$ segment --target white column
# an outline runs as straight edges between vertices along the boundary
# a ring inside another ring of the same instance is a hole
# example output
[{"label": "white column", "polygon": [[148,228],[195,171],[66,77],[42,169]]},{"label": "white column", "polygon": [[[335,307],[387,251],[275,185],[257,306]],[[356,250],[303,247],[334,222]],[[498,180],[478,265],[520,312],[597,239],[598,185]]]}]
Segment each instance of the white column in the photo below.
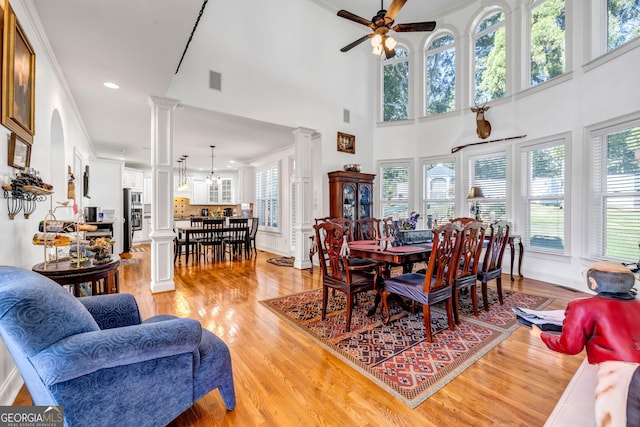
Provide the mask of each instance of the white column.
[{"label": "white column", "polygon": [[173,243],[175,236],[173,228],[173,169],[172,165],[173,153],[173,113],[178,102],[177,100],[161,97],[150,96],[148,103],[151,108],[151,155],[152,177],[152,230],[150,234],[151,242],[151,278],[150,289],[152,293],[175,290],[174,278]]},{"label": "white column", "polygon": [[311,263],[308,257],[311,241],[310,237],[313,231],[312,224],[312,186],[311,171],[312,159],[311,140],[314,130],[303,128],[298,128],[293,131],[295,150],[295,170],[293,179],[293,183],[296,213],[293,226],[296,238],[294,267],[300,269],[311,268]]}]

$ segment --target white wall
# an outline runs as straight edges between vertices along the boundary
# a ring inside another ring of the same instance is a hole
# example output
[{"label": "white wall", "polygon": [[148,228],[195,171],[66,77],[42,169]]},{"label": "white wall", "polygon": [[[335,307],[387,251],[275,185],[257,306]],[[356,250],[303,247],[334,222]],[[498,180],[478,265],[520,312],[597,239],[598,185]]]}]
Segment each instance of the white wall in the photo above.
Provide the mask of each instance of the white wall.
[{"label": "white wall", "polygon": [[[339,49],[363,35],[361,27],[336,16],[334,11],[330,11],[310,1],[288,0],[266,0],[252,3],[249,8],[244,2],[222,2],[206,9],[190,47],[167,95],[188,105],[283,125],[293,128],[303,127],[316,130],[320,136],[316,139],[322,161],[313,175],[322,177],[318,182],[317,209],[312,214],[318,217],[328,215],[328,183],[327,172],[340,169],[347,163],[359,163],[363,165],[363,172],[373,172],[372,130],[370,108],[375,92],[373,76],[369,71],[374,62],[366,45],[343,54]],[[356,154],[337,153],[337,131],[356,135]],[[222,73],[222,91],[209,89],[209,70]],[[350,110],[350,123],[343,123],[343,109]],[[243,19],[220,19],[220,16],[241,16]],[[206,56],[194,52],[210,52]]]},{"label": "white wall", "polygon": [[[591,208],[583,196],[590,174],[589,165],[584,162],[585,148],[588,142],[585,138],[585,128],[591,125],[640,111],[640,102],[635,94],[640,93],[640,80],[636,77],[640,64],[640,48],[635,48],[624,54],[590,70],[583,65],[592,59],[585,56],[585,45],[589,43],[590,33],[582,18],[587,13],[584,9],[591,2],[567,1],[568,9],[567,23],[577,23],[568,34],[573,66],[567,69],[567,74],[560,83],[544,85],[537,89],[521,90],[517,73],[509,73],[515,90],[506,99],[489,103],[491,108],[486,117],[491,123],[493,130],[490,139],[527,134],[524,140],[489,144],[465,148],[456,154],[459,172],[467,168],[467,160],[470,155],[506,150],[511,180],[519,182],[520,171],[516,148],[519,144],[557,134],[569,133],[571,141],[572,167],[567,195],[571,203],[570,223],[571,227],[569,257],[560,257],[536,253],[526,247],[523,265],[524,276],[584,290],[585,286],[581,273],[594,260],[587,257],[585,236],[590,232],[584,221],[584,214]],[[414,73],[414,107],[417,112],[412,120],[399,124],[378,124],[374,130],[374,157],[376,161],[398,158],[413,158],[416,184],[421,181],[420,158],[431,156],[451,155],[451,147],[479,141],[475,134],[475,115],[469,111],[470,85],[468,74],[458,74],[457,83],[462,86],[460,107],[457,111],[434,118],[420,118],[423,46],[427,36],[410,35],[408,40],[413,48],[412,69]],[[463,36],[456,41],[462,46],[457,56],[463,60],[462,70],[471,68],[468,62],[471,41],[465,36],[472,21],[480,9],[473,4],[437,21]],[[504,1],[497,3],[510,6],[507,12],[510,20],[511,40],[520,38],[522,11],[514,8],[523,2]],[[514,223],[514,232],[519,233],[524,231],[518,217],[519,194],[516,188],[512,188],[507,203],[507,215]],[[420,212],[421,189],[419,184],[413,187],[412,208]],[[456,192],[463,194],[468,187],[465,172],[457,183]],[[516,54],[512,55],[511,70],[517,69],[521,47],[514,46]],[[462,198],[457,215],[468,216],[468,204]],[[379,66],[371,71],[379,79]],[[371,109],[377,112],[377,100]],[[379,201],[379,186],[375,190]]]},{"label": "white wall", "polygon": [[[21,212],[14,220],[9,220],[4,201],[0,206],[3,211],[0,215],[0,233],[3,237],[4,244],[0,246],[0,264],[16,266],[29,269],[35,264],[43,261],[43,247],[31,244],[31,238],[38,229],[38,224],[57,201],[66,201],[66,165],[73,165],[73,157],[74,147],[85,160],[90,158],[93,152],[71,100],[57,76],[46,47],[35,30],[34,24],[23,4],[22,0],[12,0],[11,4],[36,54],[35,133],[31,157],[31,167],[40,171],[43,180],[54,183],[54,194],[45,202],[39,203],[35,212],[26,220]],[[11,405],[20,386],[21,379],[9,354],[4,345],[0,345],[0,405]],[[7,140],[9,133],[4,127],[0,127],[0,152],[7,153]],[[6,165],[6,161],[0,161],[0,176],[14,176],[17,170]],[[71,216],[70,209],[56,211],[56,217]]]}]

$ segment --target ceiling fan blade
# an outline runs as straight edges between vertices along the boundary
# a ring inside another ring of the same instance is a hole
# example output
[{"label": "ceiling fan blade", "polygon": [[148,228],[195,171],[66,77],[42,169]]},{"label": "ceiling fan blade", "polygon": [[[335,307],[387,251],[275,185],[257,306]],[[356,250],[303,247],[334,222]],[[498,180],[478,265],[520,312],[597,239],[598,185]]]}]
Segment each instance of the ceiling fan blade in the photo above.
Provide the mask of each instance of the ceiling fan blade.
[{"label": "ceiling fan blade", "polygon": [[395,49],[391,49],[387,48],[385,44],[383,43],[384,52],[385,52],[386,59],[390,59],[394,57],[396,54]]},{"label": "ceiling fan blade", "polygon": [[372,27],[372,22],[366,19],[351,13],[345,10],[341,10],[336,14],[339,16],[357,23],[367,26]]},{"label": "ceiling fan blade", "polygon": [[392,29],[397,32],[411,32],[432,31],[436,28],[436,21],[426,21],[428,22],[411,23],[399,24],[395,25]]},{"label": "ceiling fan blade", "polygon": [[364,42],[365,40],[374,36],[374,34],[368,34],[353,42],[340,49],[341,52],[346,52]]},{"label": "ceiling fan blade", "polygon": [[405,4],[407,0],[393,0],[385,15],[385,20],[388,24],[394,21],[396,16],[400,10]]}]

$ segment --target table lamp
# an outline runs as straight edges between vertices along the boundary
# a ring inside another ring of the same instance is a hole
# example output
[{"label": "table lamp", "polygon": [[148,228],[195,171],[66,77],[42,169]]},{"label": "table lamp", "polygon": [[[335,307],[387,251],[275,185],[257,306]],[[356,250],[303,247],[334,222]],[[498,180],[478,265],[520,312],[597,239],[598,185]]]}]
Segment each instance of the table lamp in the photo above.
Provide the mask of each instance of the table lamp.
[{"label": "table lamp", "polygon": [[470,212],[474,215],[476,220],[480,220],[480,214],[479,203],[478,201],[485,198],[481,188],[477,186],[473,186],[470,190],[467,200],[472,201],[471,211]]}]

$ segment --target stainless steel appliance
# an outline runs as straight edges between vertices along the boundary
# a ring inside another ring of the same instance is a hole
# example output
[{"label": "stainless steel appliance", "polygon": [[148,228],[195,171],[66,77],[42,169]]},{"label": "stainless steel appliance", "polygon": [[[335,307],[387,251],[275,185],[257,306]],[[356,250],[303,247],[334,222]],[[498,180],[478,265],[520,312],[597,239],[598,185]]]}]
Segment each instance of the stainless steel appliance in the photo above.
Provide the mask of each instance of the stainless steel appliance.
[{"label": "stainless steel appliance", "polygon": [[133,214],[132,193],[130,188],[123,188],[123,238],[122,247],[123,253],[131,252],[130,251],[133,238],[133,231],[132,224]]},{"label": "stainless steel appliance", "polygon": [[142,206],[142,193],[140,192],[132,192],[131,195],[131,201],[133,205],[138,205]]},{"label": "stainless steel appliance", "polygon": [[201,216],[206,217],[207,217],[211,214],[210,213],[208,208],[202,208],[201,211]]},{"label": "stainless steel appliance", "polygon": [[132,209],[131,222],[131,227],[133,231],[138,231],[142,230],[143,213],[143,209],[141,208],[135,207]]},{"label": "stainless steel appliance", "polygon": [[101,213],[101,209],[98,207],[84,207],[85,222],[97,222],[99,218],[99,213]]}]

